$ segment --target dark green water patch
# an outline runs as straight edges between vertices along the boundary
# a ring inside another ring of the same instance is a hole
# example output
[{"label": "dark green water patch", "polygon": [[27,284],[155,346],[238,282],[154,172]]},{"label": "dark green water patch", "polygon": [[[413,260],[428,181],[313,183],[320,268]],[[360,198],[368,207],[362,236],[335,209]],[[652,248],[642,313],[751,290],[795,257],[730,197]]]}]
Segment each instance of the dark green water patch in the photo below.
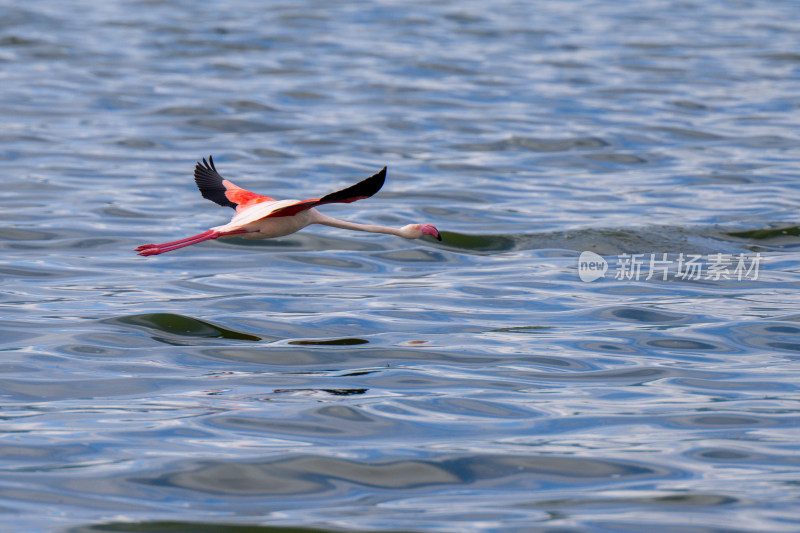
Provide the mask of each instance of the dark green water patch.
[{"label": "dark green water patch", "polygon": [[789,226],[791,227],[775,228],[768,228],[734,232],[728,232],[727,235],[743,239],[759,241],[770,241],[779,239],[784,240],[788,237],[796,237],[800,236],[800,226]]},{"label": "dark green water patch", "polygon": [[106,320],[103,322],[128,326],[141,327],[181,337],[217,338],[247,341],[262,341],[261,337],[235,331],[204,321],[187,316],[169,313],[148,313],[121,317]]},{"label": "dark green water patch", "polygon": [[476,235],[464,234],[447,231],[440,231],[441,240],[446,246],[476,252],[499,252],[512,250],[516,248],[516,242],[514,237],[501,235]]},{"label": "dark green water patch", "polygon": [[[443,246],[469,253],[484,254],[521,250],[554,249],[580,251],[591,251],[603,255],[629,253],[711,254],[716,253],[739,253],[748,251],[755,245],[771,249],[800,244],[800,225],[777,228],[764,228],[741,231],[729,231],[723,228],[696,226],[692,227],[653,225],[628,228],[583,228],[574,230],[536,233],[510,234],[463,234],[441,230]],[[743,241],[753,242],[750,247]]]},{"label": "dark green water patch", "polygon": [[288,341],[287,344],[296,345],[319,345],[324,346],[355,345],[366,344],[370,342],[364,339],[354,338],[341,338],[339,339],[315,340],[296,340]]}]

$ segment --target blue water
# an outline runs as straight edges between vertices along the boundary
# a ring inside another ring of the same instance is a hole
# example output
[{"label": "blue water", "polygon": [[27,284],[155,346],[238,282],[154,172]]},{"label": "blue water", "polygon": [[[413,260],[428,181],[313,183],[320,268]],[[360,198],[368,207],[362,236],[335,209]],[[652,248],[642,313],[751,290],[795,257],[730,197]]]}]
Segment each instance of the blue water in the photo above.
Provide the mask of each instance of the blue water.
[{"label": "blue water", "polygon": [[[12,532],[267,532],[287,529],[441,532],[800,531],[800,223],[798,190],[800,150],[800,1],[493,2],[187,1],[59,2],[44,0],[0,6],[0,203],[0,530]],[[212,153],[223,176],[276,199],[318,197],[389,166],[385,188],[373,199],[323,208],[326,215],[389,226],[432,222],[445,237],[442,243],[316,227],[273,241],[216,240],[147,259],[132,252],[140,244],[178,239],[227,222],[232,213],[201,198],[191,179],[195,161]],[[680,276],[679,259],[696,255],[707,270],[717,255],[759,265],[749,276]],[[581,281],[578,257],[589,250],[609,265],[604,278]],[[625,275],[625,262],[636,253],[645,262],[641,276]],[[650,258],[666,259],[670,267],[646,280]]]}]

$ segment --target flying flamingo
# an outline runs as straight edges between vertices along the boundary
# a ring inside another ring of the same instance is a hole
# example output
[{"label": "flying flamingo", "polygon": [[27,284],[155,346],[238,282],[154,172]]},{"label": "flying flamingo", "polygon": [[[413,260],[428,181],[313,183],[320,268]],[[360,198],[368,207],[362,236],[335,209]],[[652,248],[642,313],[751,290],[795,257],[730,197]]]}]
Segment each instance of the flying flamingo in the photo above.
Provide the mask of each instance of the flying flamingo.
[{"label": "flying flamingo", "polygon": [[408,239],[414,239],[429,235],[442,240],[437,229],[431,224],[412,224],[399,228],[359,224],[336,219],[325,215],[316,210],[316,206],[329,203],[348,203],[371,197],[381,189],[385,179],[386,167],[376,174],[352,186],[317,199],[299,200],[278,200],[242,189],[224,178],[217,171],[210,155],[207,163],[204,157],[201,163],[197,163],[194,174],[196,183],[203,197],[220,205],[234,208],[236,213],[228,224],[215,227],[197,235],[166,243],[141,245],[135,249],[142,256],[156,255],[199,243],[207,240],[237,236],[252,239],[274,238],[291,234],[311,224],[322,224],[338,228],[395,235]]}]

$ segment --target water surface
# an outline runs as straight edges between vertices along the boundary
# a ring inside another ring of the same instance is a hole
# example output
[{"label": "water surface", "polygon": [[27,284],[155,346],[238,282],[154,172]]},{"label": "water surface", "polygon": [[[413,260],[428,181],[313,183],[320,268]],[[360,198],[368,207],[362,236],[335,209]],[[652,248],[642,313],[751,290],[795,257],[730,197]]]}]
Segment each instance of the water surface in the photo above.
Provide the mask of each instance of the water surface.
[{"label": "water surface", "polygon": [[[482,2],[170,2],[133,0],[113,3],[46,1],[0,7],[2,209],[0,213],[0,512],[9,531],[100,532],[359,530],[390,531],[796,531],[800,525],[798,448],[800,328],[800,219],[796,212],[800,74],[798,2],[644,2],[633,5],[585,0],[540,3]],[[317,197],[357,181],[388,165],[388,183],[374,199],[324,208],[330,216],[377,224],[435,223],[443,243],[314,227],[278,240],[208,242],[149,259],[134,255],[135,245],[178,239],[226,222],[232,213],[201,198],[190,177],[195,161],[212,153],[223,176],[275,198]],[[678,258],[696,254],[707,269],[716,255],[761,259],[757,277],[677,276]],[[633,254],[669,260],[666,276],[616,276]],[[590,250],[609,262],[606,277],[587,284],[579,278],[578,256]]]}]

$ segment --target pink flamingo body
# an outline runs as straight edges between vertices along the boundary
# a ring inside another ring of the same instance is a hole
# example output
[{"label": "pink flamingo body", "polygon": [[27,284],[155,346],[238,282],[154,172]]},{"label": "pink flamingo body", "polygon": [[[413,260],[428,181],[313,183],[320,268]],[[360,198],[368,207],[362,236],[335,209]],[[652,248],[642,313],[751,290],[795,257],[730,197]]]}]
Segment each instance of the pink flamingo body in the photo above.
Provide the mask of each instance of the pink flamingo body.
[{"label": "pink flamingo body", "polygon": [[166,243],[141,245],[135,249],[140,255],[147,256],[160,254],[209,240],[236,236],[251,239],[263,239],[280,237],[294,233],[311,224],[321,224],[344,229],[396,235],[408,239],[414,239],[429,235],[441,240],[438,230],[430,224],[410,224],[401,228],[360,224],[336,219],[325,215],[318,211],[315,206],[331,203],[349,203],[372,196],[379,191],[385,181],[386,167],[374,175],[352,186],[320,198],[305,200],[278,200],[242,189],[218,174],[211,157],[208,162],[204,159],[195,166],[195,181],[204,197],[221,205],[236,208],[236,213],[229,223],[212,228],[197,235]]}]

